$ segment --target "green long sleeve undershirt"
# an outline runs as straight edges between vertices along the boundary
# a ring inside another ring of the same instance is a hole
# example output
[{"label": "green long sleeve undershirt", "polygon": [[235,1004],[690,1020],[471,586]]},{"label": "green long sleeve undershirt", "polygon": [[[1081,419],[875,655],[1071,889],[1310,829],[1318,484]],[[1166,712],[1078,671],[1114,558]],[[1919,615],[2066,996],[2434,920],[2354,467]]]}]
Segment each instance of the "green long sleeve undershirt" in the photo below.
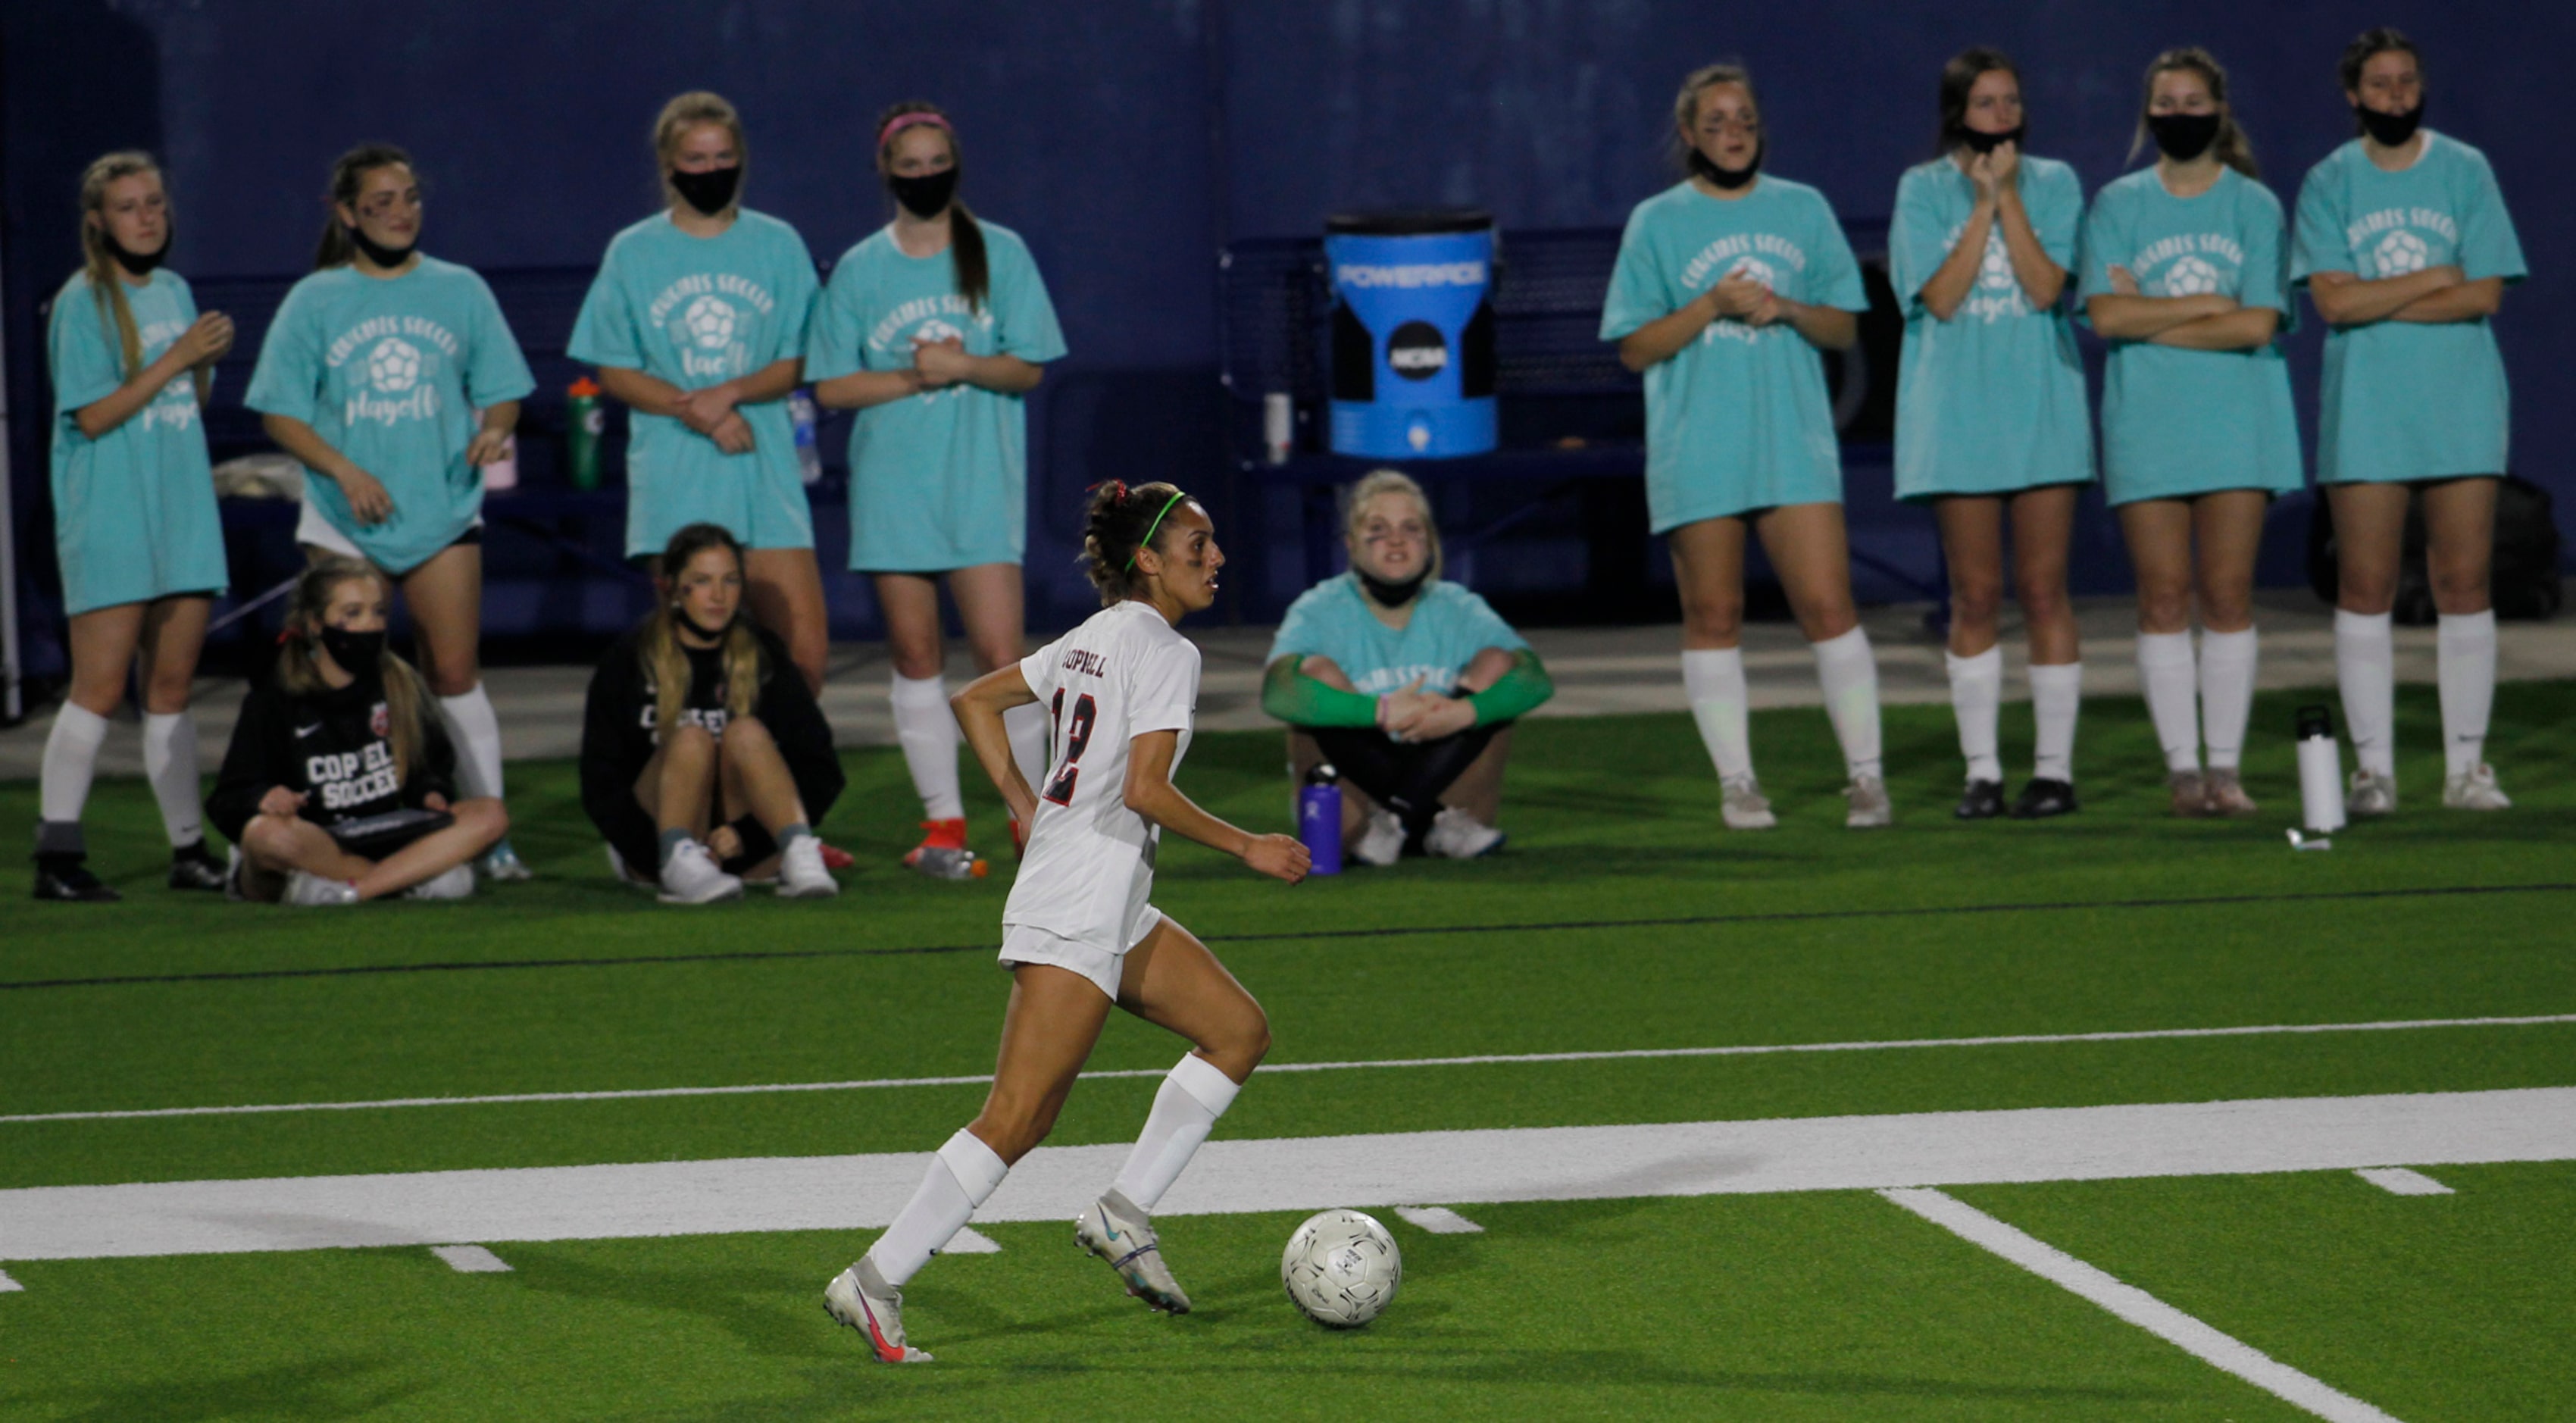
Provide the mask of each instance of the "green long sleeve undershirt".
[{"label": "green long sleeve undershirt", "polygon": [[[1297,658],[1282,657],[1265,672],[1262,699],[1263,710],[1276,719],[1299,727],[1375,727],[1378,698],[1336,688],[1301,672]],[[1515,654],[1513,666],[1491,686],[1464,698],[1474,707],[1478,726],[1516,719],[1551,698],[1554,686],[1534,652],[1524,648]]]}]

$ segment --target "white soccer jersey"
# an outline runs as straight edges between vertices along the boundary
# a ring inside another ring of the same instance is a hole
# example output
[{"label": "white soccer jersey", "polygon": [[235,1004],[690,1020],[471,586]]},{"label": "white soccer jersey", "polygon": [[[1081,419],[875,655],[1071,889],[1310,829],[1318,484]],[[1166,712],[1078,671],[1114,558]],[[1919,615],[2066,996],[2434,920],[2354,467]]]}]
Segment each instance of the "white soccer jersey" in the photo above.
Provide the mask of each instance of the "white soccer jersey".
[{"label": "white soccer jersey", "polygon": [[1126,600],[1101,612],[1020,663],[1023,678],[1052,717],[1052,754],[1019,872],[1003,916],[1004,925],[1033,927],[1116,955],[1127,950],[1149,899],[1159,829],[1123,804],[1132,738],[1154,731],[1178,731],[1174,772],[1189,747],[1200,669],[1200,652],[1147,603]]}]

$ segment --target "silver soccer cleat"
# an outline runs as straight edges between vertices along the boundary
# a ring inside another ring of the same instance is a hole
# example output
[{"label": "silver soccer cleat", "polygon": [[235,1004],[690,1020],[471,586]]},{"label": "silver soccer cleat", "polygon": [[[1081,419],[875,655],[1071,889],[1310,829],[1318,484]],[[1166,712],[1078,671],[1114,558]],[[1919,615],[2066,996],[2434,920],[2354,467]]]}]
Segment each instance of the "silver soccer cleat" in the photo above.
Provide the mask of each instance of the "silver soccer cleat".
[{"label": "silver soccer cleat", "polygon": [[934,1361],[931,1353],[908,1346],[901,1318],[901,1291],[885,1283],[871,1262],[864,1257],[834,1278],[823,1293],[826,1310],[836,1321],[860,1332],[869,1342],[875,1358],[884,1363],[922,1363]]},{"label": "silver soccer cleat", "polygon": [[1892,804],[1883,780],[1878,776],[1862,775],[1853,777],[1844,792],[1848,805],[1846,828],[1876,828],[1892,825]]},{"label": "silver soccer cleat", "polygon": [[1177,1315],[1190,1312],[1190,1301],[1174,1279],[1162,1257],[1149,1215],[1114,1190],[1099,1198],[1076,1219],[1076,1242],[1109,1264],[1126,1285],[1129,1293],[1155,1308]]},{"label": "silver soccer cleat", "polygon": [[1776,821],[1770,803],[1760,790],[1757,780],[1749,773],[1740,777],[1723,780],[1721,784],[1721,813],[1724,824],[1732,830],[1758,830],[1774,828]]}]

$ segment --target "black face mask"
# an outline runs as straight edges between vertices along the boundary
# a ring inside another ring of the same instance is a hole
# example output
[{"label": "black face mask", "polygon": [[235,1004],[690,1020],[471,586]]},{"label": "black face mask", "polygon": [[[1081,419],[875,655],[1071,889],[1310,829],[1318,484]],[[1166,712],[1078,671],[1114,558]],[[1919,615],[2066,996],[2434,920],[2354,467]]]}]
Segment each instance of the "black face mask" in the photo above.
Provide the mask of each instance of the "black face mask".
[{"label": "black face mask", "polygon": [[400,267],[416,250],[417,243],[400,248],[385,247],[374,242],[360,229],[350,225],[346,230],[354,246],[378,267],[388,269]]},{"label": "black face mask", "polygon": [[927,219],[934,218],[949,206],[960,176],[960,168],[953,165],[946,170],[918,176],[886,175],[886,186],[901,206],[918,218]]},{"label": "black face mask", "polygon": [[2019,147],[2026,132],[2026,123],[2006,132],[1990,133],[1963,127],[1957,131],[1957,139],[1976,154],[1991,153],[2007,141]]},{"label": "black face mask", "polygon": [[2223,116],[2214,112],[2203,114],[2165,114],[2147,116],[2146,123],[2149,131],[2162,154],[2177,162],[2186,162],[2199,157],[2209,149],[2219,132]]},{"label": "black face mask", "polygon": [[2418,130],[2424,115],[2424,104],[2420,100],[2415,108],[2399,115],[2383,113],[2364,106],[2356,106],[2355,111],[2363,130],[2375,141],[2385,147],[2399,147],[2410,141]]},{"label": "black face mask", "polygon": [[142,254],[133,253],[122,246],[111,233],[106,235],[106,244],[115,260],[128,274],[139,277],[147,276],[163,263],[175,233],[165,225],[165,236],[161,247],[150,253]]},{"label": "black face mask", "polygon": [[734,620],[729,619],[724,623],[710,628],[698,622],[684,604],[675,602],[672,607],[675,618],[699,637],[710,641],[721,642],[730,631]]},{"label": "black face mask", "polygon": [[386,640],[384,631],[358,632],[324,626],[318,635],[321,646],[342,669],[360,678],[374,677],[379,671]]},{"label": "black face mask", "polygon": [[1379,579],[1360,569],[1353,569],[1369,597],[1381,606],[1392,608],[1400,607],[1412,600],[1430,576],[1427,568],[1406,580],[1394,582]]},{"label": "black face mask", "polygon": [[1752,181],[1761,165],[1763,150],[1758,146],[1755,153],[1748,165],[1740,170],[1723,170],[1694,147],[1689,156],[1689,166],[1692,173],[1705,179],[1718,188],[1731,191],[1742,188]]},{"label": "black face mask", "polygon": [[738,165],[699,172],[672,171],[668,176],[672,185],[686,203],[701,214],[712,217],[720,214],[732,204],[739,189],[742,168]]}]

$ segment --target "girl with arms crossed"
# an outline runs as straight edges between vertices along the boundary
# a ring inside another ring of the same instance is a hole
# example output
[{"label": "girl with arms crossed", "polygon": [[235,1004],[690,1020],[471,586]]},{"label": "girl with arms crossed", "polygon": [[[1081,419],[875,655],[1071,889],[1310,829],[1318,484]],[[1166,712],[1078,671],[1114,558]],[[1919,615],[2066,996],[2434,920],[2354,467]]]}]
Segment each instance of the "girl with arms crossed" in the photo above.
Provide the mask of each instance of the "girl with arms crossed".
[{"label": "girl with arms crossed", "polygon": [[[2271,498],[2301,483],[2300,452],[2285,361],[2275,340],[2288,318],[2288,260],[2280,203],[2257,179],[2250,142],[2228,107],[2225,72],[2205,50],[2185,47],[2160,54],[2148,68],[2137,144],[2152,140],[2161,154],[2155,166],[2119,179],[2098,192],[2085,223],[2082,292],[2087,320],[2110,344],[2101,421],[2107,498],[2121,518],[2139,586],[2137,658],[2144,693],[2166,758],[2173,814],[2247,816],[2257,808],[2241,785],[2240,760],[2257,672],[2251,588],[2264,514]],[[2196,670],[2189,628],[2196,602],[2203,631]]]},{"label": "girl with arms crossed", "polygon": [[[807,356],[820,405],[857,410],[850,445],[852,531],[850,568],[873,575],[894,664],[890,694],[898,735],[924,811],[926,838],[904,861],[933,878],[966,878],[983,872],[968,845],[958,778],[957,730],[944,687],[937,582],[944,574],[978,666],[984,672],[1011,665],[1022,655],[1026,505],[1025,396],[1066,349],[1044,284],[1022,238],[1008,228],[978,219],[955,195],[961,170],[954,126],[936,105],[907,100],[879,117],[877,166],[895,201],[895,219],[842,255],[818,312]],[[1045,715],[1034,705],[1006,714],[1007,731],[1024,778],[1038,779],[1046,758]]]},{"label": "girl with arms crossed", "polygon": [[679,529],[660,557],[662,605],[609,649],[589,686],[581,754],[582,801],[622,878],[660,886],[665,903],[701,904],[740,896],[745,878],[771,880],[782,898],[826,897],[837,894],[813,829],[845,785],[827,723],[775,636],[743,616],[743,552],[731,534],[711,523]]},{"label": "girl with arms crossed", "polygon": [[1723,63],[1692,72],[1676,98],[1674,140],[1689,176],[1635,208],[1624,233],[1599,330],[1630,370],[1644,373],[1648,421],[1647,489],[1653,532],[1668,535],[1684,616],[1683,675],[1701,735],[1721,779],[1723,819],[1733,829],[1768,829],[1775,821],[1754,773],[1748,739],[1748,701],[1740,645],[1747,529],[1760,537],[1815,655],[1828,711],[1848,764],[1847,826],[1888,825],[1874,659],[1851,596],[1836,435],[1818,350],[1851,347],[1867,303],[1858,266],[1828,202],[1815,188],[1758,173],[1766,144],[1751,75]]},{"label": "girl with arms crossed", "polygon": [[246,698],[208,807],[209,816],[239,848],[235,888],[240,898],[312,906],[346,905],[397,894],[430,899],[467,898],[474,889],[471,860],[507,833],[507,813],[497,797],[457,797],[455,755],[417,672],[384,647],[391,581],[371,563],[326,553],[298,578],[276,667]]},{"label": "girl with arms crossed", "polygon": [[680,527],[705,521],[727,529],[746,547],[747,600],[753,616],[780,636],[810,692],[820,693],[828,655],[827,611],[813,548],[812,522],[786,400],[801,379],[806,329],[818,285],[810,253],[792,226],[739,204],[748,161],[747,139],[737,110],[717,94],[691,91],[669,100],[654,124],[653,142],[667,209],[628,227],[612,240],[577,320],[568,353],[597,367],[604,390],[631,407],[626,554],[630,559],[658,555]]},{"label": "girl with arms crossed", "polygon": [[42,901],[111,902],[122,898],[88,870],[81,820],[100,747],[140,650],[146,767],[173,851],[168,883],[175,888],[220,889],[223,873],[202,842],[195,726],[186,709],[213,598],[227,583],[221,531],[200,415],[215,365],[232,345],[233,324],[223,313],[197,313],[188,282],[162,266],[174,231],[161,173],[148,154],[119,151],[92,162],[79,187],[84,265],[52,299],[47,351],[56,404],[51,441],[51,486],[73,680],[48,736],[42,762],[34,896]]},{"label": "girl with arms crossed", "polygon": [[2359,36],[2342,55],[2339,78],[2361,133],[2311,170],[2300,189],[2294,273],[2329,326],[2319,424],[2318,477],[2331,502],[2338,559],[2336,659],[2343,704],[2358,761],[2347,806],[2353,815],[2385,815],[2396,809],[2391,621],[2410,495],[2420,490],[2428,539],[2428,574],[2439,618],[2437,671],[2446,763],[2445,806],[2494,811],[2511,805],[2482,758],[2498,655],[2489,584],[2498,478],[2506,470],[2509,417],[2506,377],[2491,323],[2507,286],[2528,270],[2487,158],[2479,150],[2422,126],[2424,87],[2419,54],[2404,34],[2381,27]]},{"label": "girl with arms crossed", "polygon": [[2012,524],[2011,580],[2026,619],[2037,746],[2034,774],[2010,809],[2015,818],[2053,817],[2077,809],[2071,760],[2082,685],[2077,623],[2067,595],[2068,546],[2078,493],[2093,477],[2092,430],[2082,367],[2062,303],[2083,209],[2080,182],[2067,164],[2023,153],[2025,123],[2017,70],[2000,51],[1971,47],[1945,65],[1940,86],[1942,156],[1908,171],[1899,184],[1890,239],[1891,276],[1907,317],[1897,403],[1895,488],[1900,497],[1932,504],[1951,582],[1951,622],[1946,660],[1968,783],[1954,813],[1963,820],[2006,813],[1997,731],[2003,674],[1998,622],[2006,579],[2005,522]]},{"label": "girl with arms crossed", "polygon": [[[417,251],[425,211],[419,178],[407,152],[389,145],[365,145],[344,154],[334,167],[328,198],[331,207],[312,273],[291,288],[262,344],[246,400],[273,440],[308,470],[298,537],[310,553],[365,558],[399,584],[410,611],[440,717],[463,752],[460,774],[468,797],[498,799],[504,794],[500,728],[479,674],[482,466],[505,454],[532,377],[496,300],[477,273]],[[503,839],[484,860],[483,872],[497,879],[526,879],[528,871]]]},{"label": "girl with arms crossed", "polygon": [[[1092,498],[1084,554],[1106,608],[1054,643],[969,685],[953,703],[978,759],[1030,836],[1005,915],[1001,960],[1014,974],[993,1087],[981,1114],[940,1148],[915,1196],[865,1256],[830,1282],[824,1297],[832,1316],[866,1335],[877,1358],[892,1363],[929,1361],[905,1339],[900,1290],[1050,1130],[1114,1004],[1193,1043],[1159,1090],[1143,1133],[1114,1184],[1078,1218],[1077,1241],[1110,1264],[1135,1296],[1177,1315],[1191,1306],[1162,1259],[1149,1215],[1268,1049],[1263,1011],[1201,941],[1149,904],[1158,835],[1167,827],[1293,886],[1307,874],[1309,855],[1292,836],[1248,834],[1208,814],[1175,788],[1172,777],[1189,744],[1201,659],[1174,627],[1182,616],[1212,606],[1223,558],[1204,509],[1170,484],[1108,484]],[[1003,720],[1008,709],[1031,704],[1048,708],[1058,749],[1041,793],[1022,777]]]}]

